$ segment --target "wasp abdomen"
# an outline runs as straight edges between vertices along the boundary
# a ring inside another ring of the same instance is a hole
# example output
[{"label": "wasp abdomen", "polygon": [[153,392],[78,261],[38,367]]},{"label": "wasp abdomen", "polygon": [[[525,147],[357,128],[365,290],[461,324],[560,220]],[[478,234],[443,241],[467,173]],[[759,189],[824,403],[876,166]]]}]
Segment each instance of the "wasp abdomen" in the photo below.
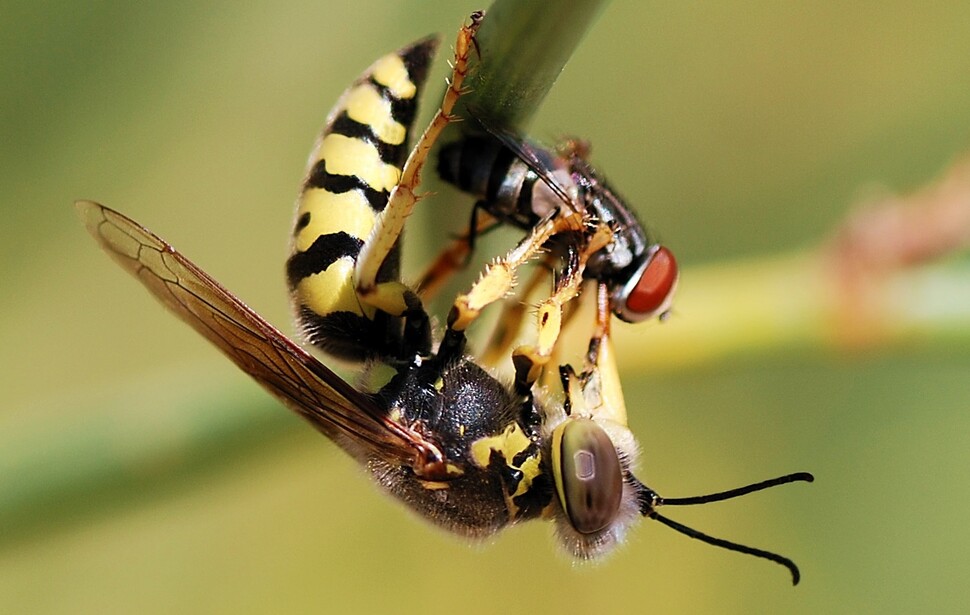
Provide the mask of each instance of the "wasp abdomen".
[{"label": "wasp abdomen", "polygon": [[[386,206],[391,189],[397,184],[408,153],[408,136],[416,114],[417,102],[438,42],[431,37],[386,56],[374,63],[339,99],[313,149],[297,206],[291,255],[287,263],[287,278],[298,320],[307,340],[335,355],[352,360],[380,355],[396,344],[401,334],[399,321],[360,303],[356,295],[353,274],[357,257],[373,226],[378,212]],[[396,248],[380,271],[379,282],[398,278],[398,257]]]}]

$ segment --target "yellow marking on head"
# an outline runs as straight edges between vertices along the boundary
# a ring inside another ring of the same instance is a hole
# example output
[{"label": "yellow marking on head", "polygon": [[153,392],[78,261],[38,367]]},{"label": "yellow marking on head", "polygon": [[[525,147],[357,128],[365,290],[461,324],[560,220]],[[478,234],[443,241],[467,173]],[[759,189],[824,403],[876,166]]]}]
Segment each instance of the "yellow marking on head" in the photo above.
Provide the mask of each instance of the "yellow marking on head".
[{"label": "yellow marking on head", "polygon": [[357,86],[348,92],[345,101],[345,109],[348,116],[352,119],[371,128],[375,135],[383,142],[392,145],[398,145],[404,142],[407,135],[407,128],[392,118],[390,101],[382,97],[376,88],[368,82]]},{"label": "yellow marking on head", "polygon": [[493,451],[499,452],[508,467],[520,470],[523,474],[514,493],[510,495],[503,490],[503,493],[510,518],[514,519],[518,515],[519,509],[512,499],[527,492],[531,488],[534,478],[540,474],[541,453],[537,451],[535,455],[527,457],[522,463],[520,467],[513,465],[512,461],[516,456],[530,447],[532,443],[517,423],[513,422],[500,434],[481,438],[470,445],[470,452],[474,463],[483,468],[487,467]]},{"label": "yellow marking on head", "polygon": [[554,481],[557,495],[554,501],[561,503],[561,498],[560,494],[564,493],[564,488],[562,472],[562,463],[561,456],[562,440],[565,427],[571,419],[568,419],[555,428],[552,434],[551,455],[551,459]]},{"label": "yellow marking on head", "polygon": [[342,193],[333,193],[321,188],[307,190],[301,195],[296,219],[305,213],[310,213],[310,223],[298,233],[295,240],[295,251],[300,252],[307,250],[319,236],[342,231],[353,237],[366,240],[374,225],[376,214],[361,191],[353,190]]},{"label": "yellow marking on head", "polygon": [[395,166],[383,162],[376,147],[372,143],[338,134],[329,134],[324,137],[317,154],[317,160],[325,160],[326,170],[332,174],[358,177],[373,189],[389,191],[397,184],[401,171]]},{"label": "yellow marking on head", "polygon": [[512,422],[501,434],[481,438],[472,443],[470,450],[474,464],[484,468],[488,466],[492,450],[499,452],[510,466],[512,461],[517,454],[528,449],[532,443],[516,422]]},{"label": "yellow marking on head", "polygon": [[516,492],[512,494],[512,499],[528,492],[531,487],[533,481],[537,476],[541,474],[540,467],[541,457],[541,453],[538,453],[534,456],[530,456],[524,461],[519,469],[523,472],[523,477],[518,486]]},{"label": "yellow marking on head", "polygon": [[411,81],[409,73],[401,57],[395,54],[388,54],[373,64],[371,71],[371,77],[378,83],[388,88],[392,95],[400,99],[411,99],[417,94],[417,86]]},{"label": "yellow marking on head", "polygon": [[[353,279],[354,263],[351,258],[342,258],[331,264],[325,271],[308,276],[298,283],[295,292],[299,303],[305,306],[317,314],[323,316],[336,311],[344,311],[360,314],[364,313],[356,295]],[[367,316],[372,317],[372,313]]]},{"label": "yellow marking on head", "polygon": [[450,483],[443,481],[438,481],[420,480],[419,478],[418,482],[424,489],[429,490],[441,490],[450,488]]}]

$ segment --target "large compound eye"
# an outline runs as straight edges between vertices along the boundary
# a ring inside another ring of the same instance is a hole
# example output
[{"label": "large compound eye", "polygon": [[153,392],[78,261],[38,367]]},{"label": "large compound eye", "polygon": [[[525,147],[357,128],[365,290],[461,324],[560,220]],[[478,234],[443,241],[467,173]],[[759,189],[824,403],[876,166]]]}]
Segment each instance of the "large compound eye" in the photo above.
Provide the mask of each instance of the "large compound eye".
[{"label": "large compound eye", "polygon": [[657,246],[656,250],[649,257],[639,274],[625,290],[626,296],[621,317],[634,322],[662,314],[668,309],[679,274],[676,261],[671,251],[663,246]]},{"label": "large compound eye", "polygon": [[604,430],[590,419],[573,419],[566,422],[555,431],[553,445],[553,461],[559,499],[573,528],[583,534],[595,533],[609,526],[616,517],[620,506],[623,487],[621,465],[615,446]]}]

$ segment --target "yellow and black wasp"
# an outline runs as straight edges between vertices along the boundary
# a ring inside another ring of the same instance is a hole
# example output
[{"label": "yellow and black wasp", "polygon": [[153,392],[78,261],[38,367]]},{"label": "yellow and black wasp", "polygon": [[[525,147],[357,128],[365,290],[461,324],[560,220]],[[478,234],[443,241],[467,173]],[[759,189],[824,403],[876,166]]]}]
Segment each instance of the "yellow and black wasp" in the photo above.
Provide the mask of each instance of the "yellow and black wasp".
[{"label": "yellow and black wasp", "polygon": [[90,232],[115,261],[141,281],[152,294],[270,392],[360,462],[386,490],[433,523],[468,537],[486,537],[513,523],[536,518],[556,519],[565,548],[580,559],[601,555],[621,540],[625,529],[639,516],[648,516],[708,543],[770,559],[788,567],[797,583],[799,570],[785,557],[706,536],[657,514],[658,506],[717,501],[786,482],[812,479],[808,474],[796,474],[715,495],[666,501],[632,476],[637,447],[626,423],[610,352],[602,352],[580,379],[568,368],[562,368],[567,404],[549,402],[544,395],[521,395],[466,355],[463,332],[453,328],[447,342],[433,343],[430,321],[418,294],[401,282],[397,267],[398,242],[407,216],[418,200],[420,170],[432,143],[452,118],[450,113],[460,94],[481,13],[459,31],[451,80],[436,117],[411,151],[406,146],[420,92],[437,42],[427,38],[379,60],[339,99],[313,152],[298,204],[292,253],[286,267],[294,307],[306,338],[325,351],[345,359],[384,363],[394,375],[374,392],[347,383],[298,344],[289,339],[165,241],[131,219],[97,203],[82,200],[77,206]]}]

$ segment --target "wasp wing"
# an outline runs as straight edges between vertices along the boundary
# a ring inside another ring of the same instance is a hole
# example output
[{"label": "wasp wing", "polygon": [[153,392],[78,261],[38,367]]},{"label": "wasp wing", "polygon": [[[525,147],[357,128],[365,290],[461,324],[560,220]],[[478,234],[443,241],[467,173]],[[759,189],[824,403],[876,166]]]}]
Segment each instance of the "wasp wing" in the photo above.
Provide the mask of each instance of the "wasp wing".
[{"label": "wasp wing", "polygon": [[372,455],[408,465],[420,464],[420,460],[433,446],[419,435],[391,420],[374,399],[356,390],[302,348],[279,331],[166,242],[131,219],[109,208],[90,201],[77,201],[76,206],[90,233],[117,263],[141,281],[157,299],[217,347],[239,367],[285,404],[361,461]]}]

